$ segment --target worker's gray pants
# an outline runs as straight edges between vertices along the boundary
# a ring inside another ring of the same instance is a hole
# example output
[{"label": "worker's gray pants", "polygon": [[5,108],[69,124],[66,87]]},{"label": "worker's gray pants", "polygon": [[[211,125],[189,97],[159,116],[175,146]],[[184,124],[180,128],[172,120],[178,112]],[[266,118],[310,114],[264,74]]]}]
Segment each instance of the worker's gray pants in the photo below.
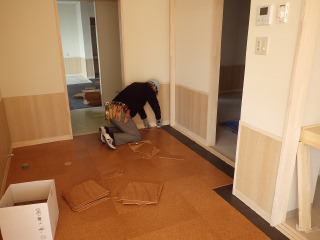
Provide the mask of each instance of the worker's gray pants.
[{"label": "worker's gray pants", "polygon": [[120,145],[131,142],[140,141],[141,137],[137,127],[131,117],[130,117],[126,123],[123,122],[125,115],[124,111],[121,114],[121,120],[119,121],[118,122],[115,117],[110,121],[117,127],[115,128],[109,128],[110,133],[113,133],[114,138],[115,142],[114,144],[116,145]]}]

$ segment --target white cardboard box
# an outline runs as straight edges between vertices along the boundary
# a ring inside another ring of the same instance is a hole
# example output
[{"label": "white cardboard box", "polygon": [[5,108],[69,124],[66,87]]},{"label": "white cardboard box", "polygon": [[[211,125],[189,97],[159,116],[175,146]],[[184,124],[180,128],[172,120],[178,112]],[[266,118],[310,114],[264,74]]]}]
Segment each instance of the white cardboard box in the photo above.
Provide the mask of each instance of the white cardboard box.
[{"label": "white cardboard box", "polygon": [[[6,191],[0,202],[0,227],[3,239],[6,240],[53,240],[55,233],[59,215],[59,212],[56,193],[55,184],[54,180],[43,180],[45,181],[24,182],[26,183],[11,184]],[[18,203],[24,203],[24,205],[19,205]],[[34,203],[38,201],[42,203]]]}]

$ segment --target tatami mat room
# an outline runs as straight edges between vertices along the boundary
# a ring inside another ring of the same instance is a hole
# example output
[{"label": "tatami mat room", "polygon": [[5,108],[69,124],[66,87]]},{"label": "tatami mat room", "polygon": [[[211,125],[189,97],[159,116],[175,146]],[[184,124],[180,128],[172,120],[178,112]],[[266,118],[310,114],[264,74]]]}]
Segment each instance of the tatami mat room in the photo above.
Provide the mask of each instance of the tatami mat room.
[{"label": "tatami mat room", "polygon": [[[160,152],[149,158],[137,152],[133,152],[129,145],[118,146],[116,151],[108,150],[104,144],[97,140],[97,133],[75,136],[73,140],[63,141],[13,149],[14,153],[7,181],[7,185],[20,182],[50,179],[55,180],[60,215],[54,240],[92,239],[103,240],[111,239],[154,240],[254,239],[286,239],[283,235],[264,221],[257,215],[253,215],[247,207],[231,195],[233,176],[233,168],[223,162],[169,126],[165,126],[161,129],[141,130],[142,140],[149,140]],[[66,189],[88,180],[95,181],[110,192],[110,199],[80,212],[73,212],[62,196],[62,192]],[[140,206],[136,205],[123,205],[117,201],[119,195],[126,185],[131,181],[139,182],[164,184],[158,204]],[[20,167],[25,163],[29,163],[28,169]]]}]

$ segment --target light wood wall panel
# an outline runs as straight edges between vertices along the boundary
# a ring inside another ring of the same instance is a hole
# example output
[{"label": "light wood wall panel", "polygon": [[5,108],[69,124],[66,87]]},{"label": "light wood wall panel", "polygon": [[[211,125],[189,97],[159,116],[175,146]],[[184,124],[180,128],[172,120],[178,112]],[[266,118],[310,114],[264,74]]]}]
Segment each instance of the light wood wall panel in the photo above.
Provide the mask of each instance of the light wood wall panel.
[{"label": "light wood wall panel", "polygon": [[220,68],[219,89],[219,93],[229,92],[238,91],[243,89],[244,73],[245,69],[245,65],[232,65],[230,66],[221,66]]},{"label": "light wood wall panel", "polygon": [[95,72],[93,59],[86,59],[86,64],[87,78],[95,78]]},{"label": "light wood wall panel", "polygon": [[10,159],[9,154],[12,152],[10,135],[4,105],[4,103],[0,94],[0,198],[4,192],[8,170],[9,169]]},{"label": "light wood wall panel", "polygon": [[4,98],[4,102],[6,110],[7,116],[11,137],[13,147],[17,147],[36,144],[58,140],[71,139],[72,137],[72,132],[70,122],[70,117],[65,107],[66,103],[65,93],[54,93],[56,94],[51,94],[27,96]]},{"label": "light wood wall panel", "polygon": [[[170,87],[169,83],[161,84],[160,82],[160,90],[158,96],[158,98],[159,104],[161,108],[161,115],[163,124],[169,124],[169,111],[170,113],[169,105],[169,101]],[[149,120],[150,124],[155,124],[155,116],[149,104],[146,104],[145,111]],[[137,113],[137,116],[133,119],[137,125],[138,128],[143,128],[144,126],[142,121],[139,115]]]},{"label": "light wood wall panel", "polygon": [[65,72],[67,75],[78,74],[85,74],[86,76],[86,72],[84,68],[84,59],[79,57],[74,57],[72,58],[64,58]]},{"label": "light wood wall panel", "polygon": [[176,111],[175,118],[175,122],[180,125],[204,139],[206,139],[207,123],[208,101],[208,95],[204,93],[178,85],[176,85],[175,99],[176,103],[175,107]]},{"label": "light wood wall panel", "polygon": [[234,184],[234,194],[241,200],[254,209],[264,218],[268,221],[270,220],[274,196],[278,165],[279,164],[281,145],[281,141],[258,130],[249,127],[240,122],[240,127],[237,150],[238,149],[236,161],[236,170]]}]

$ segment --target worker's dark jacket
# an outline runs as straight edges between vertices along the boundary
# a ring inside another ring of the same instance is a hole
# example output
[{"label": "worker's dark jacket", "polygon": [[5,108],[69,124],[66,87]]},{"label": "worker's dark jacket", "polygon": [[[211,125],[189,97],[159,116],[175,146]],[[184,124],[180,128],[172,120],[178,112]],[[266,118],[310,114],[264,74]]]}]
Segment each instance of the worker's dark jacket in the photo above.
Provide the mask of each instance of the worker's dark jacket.
[{"label": "worker's dark jacket", "polygon": [[161,112],[158,100],[157,101],[157,96],[155,92],[150,86],[148,83],[144,82],[136,82],[134,83],[133,83],[128,86],[117,95],[113,100],[114,101],[125,103],[129,108],[131,117],[134,117],[138,112],[141,118],[141,119],[145,119],[147,116],[144,110],[144,105],[148,102],[155,114],[156,119],[161,119]]}]

